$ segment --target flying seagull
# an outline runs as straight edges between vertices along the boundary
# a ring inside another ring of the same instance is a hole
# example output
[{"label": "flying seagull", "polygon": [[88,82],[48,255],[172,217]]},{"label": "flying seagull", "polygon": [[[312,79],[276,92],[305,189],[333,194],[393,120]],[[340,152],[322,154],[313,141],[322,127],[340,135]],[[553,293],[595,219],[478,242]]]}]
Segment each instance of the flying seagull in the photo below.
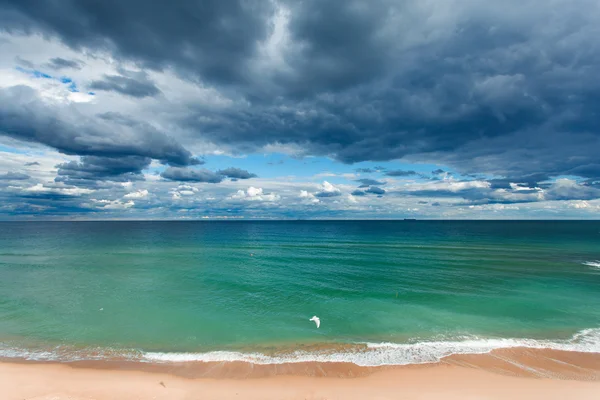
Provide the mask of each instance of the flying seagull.
[{"label": "flying seagull", "polygon": [[320,318],[316,316],[314,316],[308,321],[314,321],[318,329],[320,326]]}]

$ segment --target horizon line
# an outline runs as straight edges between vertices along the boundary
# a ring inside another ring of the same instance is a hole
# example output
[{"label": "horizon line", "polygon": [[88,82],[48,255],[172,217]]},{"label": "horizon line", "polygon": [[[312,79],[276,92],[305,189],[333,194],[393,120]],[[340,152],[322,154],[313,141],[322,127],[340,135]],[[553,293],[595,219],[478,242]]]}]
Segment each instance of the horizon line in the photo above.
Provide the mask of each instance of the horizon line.
[{"label": "horizon line", "polygon": [[181,219],[44,219],[40,220],[32,219],[0,219],[0,223],[13,222],[314,222],[367,221],[408,222],[425,222],[430,221],[441,222],[445,221],[452,222],[475,222],[479,221],[486,222],[494,221],[503,222],[558,222],[562,221],[579,222],[600,222],[600,218],[596,219],[581,219],[567,218],[545,219],[529,219],[519,218],[511,219],[507,218],[487,219],[483,218],[477,219],[462,218],[458,219],[422,218],[321,218],[311,218],[309,219],[299,218],[220,218]]}]

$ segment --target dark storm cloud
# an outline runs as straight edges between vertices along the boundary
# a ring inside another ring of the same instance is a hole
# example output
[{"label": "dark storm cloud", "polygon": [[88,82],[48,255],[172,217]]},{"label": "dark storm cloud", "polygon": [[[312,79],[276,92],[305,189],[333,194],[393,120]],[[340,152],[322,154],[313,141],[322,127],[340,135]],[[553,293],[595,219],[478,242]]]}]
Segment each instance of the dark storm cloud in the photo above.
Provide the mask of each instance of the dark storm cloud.
[{"label": "dark storm cloud", "polygon": [[19,215],[66,215],[74,213],[88,213],[93,210],[86,203],[87,199],[85,195],[81,195],[81,190],[78,194],[77,188],[60,184],[51,183],[46,185],[37,184],[28,188],[9,187],[4,190],[0,190],[0,214]]},{"label": "dark storm cloud", "polygon": [[339,191],[321,191],[314,194],[315,197],[324,198],[337,197],[341,196],[342,193]]},{"label": "dark storm cloud", "polygon": [[59,57],[54,58],[50,59],[46,66],[56,70],[67,69],[76,69],[78,70],[82,68],[81,62],[74,60],[70,60]]},{"label": "dark storm cloud", "polygon": [[38,98],[34,90],[26,86],[16,86],[6,89],[0,89],[0,132],[17,139],[47,145],[63,153],[73,155],[85,155],[110,158],[131,156],[152,158],[171,165],[181,166],[199,164],[198,160],[174,139],[157,130],[150,124],[132,121],[130,125],[100,123],[96,120],[83,120],[74,115],[72,121],[59,118],[52,108]]},{"label": "dark storm cloud", "polygon": [[581,176],[585,176],[600,177],[600,163],[590,163],[586,164],[580,165],[568,171],[568,174],[572,175]]},{"label": "dark storm cloud", "polygon": [[161,177],[169,180],[187,182],[195,182],[216,183],[220,183],[224,179],[223,175],[205,169],[199,170],[195,170],[183,168],[171,167],[161,173]]},{"label": "dark storm cloud", "polygon": [[51,3],[26,0],[3,1],[0,5],[0,25],[11,32],[40,33],[58,37],[66,44],[76,49],[86,48],[107,51],[117,58],[138,62],[141,66],[159,70],[171,67],[193,77],[227,84],[246,81],[247,62],[255,54],[257,43],[265,38],[270,29],[269,20],[274,10],[271,2],[238,0],[230,1],[214,0],[192,1],[157,1],[149,2],[141,0],[122,1],[116,0],[95,1],[91,0],[69,0]]},{"label": "dark storm cloud", "polygon": [[79,196],[63,193],[48,191],[46,192],[31,192],[21,193],[18,197],[25,199],[32,200],[39,200],[38,204],[42,202],[49,202],[65,200],[71,200]]},{"label": "dark storm cloud", "polygon": [[373,186],[364,191],[366,192],[365,193],[375,194],[378,195],[382,195],[386,193],[386,190],[376,186]]},{"label": "dark storm cloud", "polygon": [[57,165],[57,176],[55,180],[67,184],[74,184],[78,186],[84,186],[85,182],[80,181],[101,181],[105,180],[118,181],[122,181],[139,180],[143,179],[141,171],[149,166],[152,160],[147,157],[133,156],[111,157],[83,156],[79,162],[73,161]]},{"label": "dark storm cloud", "polygon": [[85,200],[78,196],[49,190],[45,192],[35,192],[14,194],[14,197],[10,197],[8,201],[13,203],[10,214],[15,215],[67,215],[75,213],[89,213],[94,211],[93,208],[85,204]]},{"label": "dark storm cloud", "polygon": [[3,174],[0,174],[0,180],[26,180],[30,178],[30,176],[26,174],[15,172],[7,172]]},{"label": "dark storm cloud", "polygon": [[357,167],[356,172],[363,173],[374,173],[384,171],[386,168],[379,166],[375,166],[377,167],[369,168],[358,168]]},{"label": "dark storm cloud", "polygon": [[289,74],[280,76],[274,81],[283,95],[276,103],[258,102],[250,109],[222,111],[216,114],[197,110],[186,123],[217,143],[252,150],[271,143],[298,144],[309,154],[330,155],[343,162],[388,160],[406,157],[416,161],[442,162],[454,166],[464,173],[485,172],[517,179],[525,175],[545,173],[555,176],[571,172],[589,178],[598,176],[594,149],[600,147],[599,125],[595,110],[600,102],[600,85],[593,72],[600,68],[600,45],[595,39],[600,16],[597,3],[590,1],[571,2],[559,1],[546,8],[535,2],[516,2],[505,8],[490,3],[456,2],[451,13],[440,2],[372,2],[364,6],[349,2],[303,2],[292,5],[289,26],[291,38],[300,50],[292,45],[284,55],[288,61]]},{"label": "dark storm cloud", "polygon": [[289,24],[289,30],[292,42],[300,44],[298,51],[288,53],[288,64],[294,66],[294,73],[280,77],[285,83],[287,91],[293,95],[310,95],[316,92],[335,92],[370,82],[385,73],[389,65],[388,54],[394,38],[382,33],[382,22],[387,21],[387,15],[390,10],[388,1],[364,2],[337,0],[327,1],[310,0],[301,2],[286,2],[290,9],[291,18]]},{"label": "dark storm cloud", "polygon": [[401,177],[414,176],[419,174],[415,171],[411,170],[390,170],[385,172],[385,175],[393,177]]},{"label": "dark storm cloud", "polygon": [[[558,0],[549,5],[531,0],[512,0],[505,2],[484,2],[324,1],[280,2],[288,11],[286,42],[272,58],[259,50],[273,29],[274,2],[218,1],[191,2],[91,1],[36,2],[29,0],[7,0],[0,4],[0,26],[12,33],[53,35],[76,50],[106,51],[118,60],[134,61],[141,68],[173,70],[184,78],[217,88],[232,97],[232,105],[217,109],[194,104],[174,123],[206,140],[240,153],[258,151],[270,144],[299,146],[303,155],[327,155],[345,163],[401,159],[448,165],[462,174],[484,173],[513,182],[536,183],[562,175],[576,175],[593,181],[600,178],[597,150],[600,146],[600,123],[596,113],[600,104],[600,82],[595,71],[600,70],[600,43],[597,39],[600,22],[600,5],[594,0]],[[10,135],[48,144],[70,154],[114,156],[117,148],[125,155],[149,157],[181,165],[192,164],[182,151],[153,154],[129,141],[125,152],[118,135],[105,130],[112,154],[97,154],[89,150],[89,128],[80,127],[84,145],[72,140],[57,143],[64,133],[43,138],[16,130],[21,129],[4,110],[0,110],[0,129]],[[61,131],[73,132],[74,127],[59,123]],[[149,143],[144,134],[136,138]]]},{"label": "dark storm cloud", "polygon": [[257,175],[249,172],[248,171],[237,168],[228,168],[226,169],[217,171],[217,174],[219,174],[229,178],[236,179],[248,179],[252,178],[257,177]]},{"label": "dark storm cloud", "polygon": [[387,183],[383,181],[378,181],[373,179],[365,178],[361,179],[358,179],[354,181],[361,183],[360,188],[364,187],[373,186],[379,186],[384,185]]},{"label": "dark storm cloud", "polygon": [[357,189],[350,193],[354,196],[365,196],[366,194],[365,192]]},{"label": "dark storm cloud", "polygon": [[511,183],[513,183],[511,179],[493,179],[489,180],[492,189],[510,189],[511,187]]},{"label": "dark storm cloud", "polygon": [[40,163],[38,162],[28,162],[23,165],[27,166],[40,166]]},{"label": "dark storm cloud", "polygon": [[161,173],[161,177],[172,181],[193,182],[219,183],[226,178],[230,178],[235,180],[242,179],[248,179],[256,177],[257,175],[242,169],[236,168],[229,168],[215,172],[205,169],[198,170],[185,168],[178,168],[170,167]]},{"label": "dark storm cloud", "polygon": [[144,72],[137,73],[127,72],[123,71],[129,76],[109,75],[105,75],[102,80],[95,80],[91,82],[89,88],[93,90],[108,91],[114,91],[129,96],[139,98],[155,96],[160,93],[160,91]]},{"label": "dark storm cloud", "polygon": [[430,172],[434,175],[440,175],[446,173],[444,172],[447,172],[442,169],[437,169]]}]

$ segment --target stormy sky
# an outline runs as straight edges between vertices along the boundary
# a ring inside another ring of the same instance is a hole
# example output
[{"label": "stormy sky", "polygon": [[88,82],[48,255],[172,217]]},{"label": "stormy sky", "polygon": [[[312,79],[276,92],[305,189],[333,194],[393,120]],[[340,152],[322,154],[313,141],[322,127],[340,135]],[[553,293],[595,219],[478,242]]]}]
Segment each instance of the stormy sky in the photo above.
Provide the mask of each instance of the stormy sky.
[{"label": "stormy sky", "polygon": [[522,218],[599,218],[600,211],[600,3],[595,0],[417,1],[383,0],[230,1],[0,0],[0,219],[397,218]]}]

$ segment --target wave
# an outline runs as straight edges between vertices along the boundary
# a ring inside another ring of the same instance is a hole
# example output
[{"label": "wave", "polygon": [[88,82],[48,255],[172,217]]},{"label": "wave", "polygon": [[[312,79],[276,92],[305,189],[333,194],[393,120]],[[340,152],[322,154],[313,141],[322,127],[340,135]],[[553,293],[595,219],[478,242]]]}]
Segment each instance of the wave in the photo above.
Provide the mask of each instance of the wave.
[{"label": "wave", "polygon": [[593,353],[600,353],[600,328],[582,330],[567,340],[539,340],[533,339],[464,337],[446,341],[423,341],[415,343],[356,343],[349,347],[344,345],[343,351],[334,347],[321,349],[317,351],[292,351],[271,355],[255,352],[249,353],[230,351],[214,351],[203,353],[177,353],[145,352],[137,350],[91,349],[74,350],[64,346],[49,350],[35,350],[10,347],[0,345],[0,357],[43,361],[114,360],[153,363],[210,362],[246,362],[263,365],[308,362],[347,362],[366,367],[389,365],[401,365],[431,363],[440,361],[444,357],[456,354],[484,354],[496,349],[501,349],[521,347],[533,349],[549,349]]},{"label": "wave", "polygon": [[366,367],[388,365],[398,365],[419,364],[437,362],[447,356],[455,354],[484,354],[496,349],[522,347],[536,349],[551,349],[582,352],[600,353],[600,329],[588,329],[579,332],[567,340],[558,341],[527,339],[493,339],[472,337],[461,340],[445,341],[428,341],[408,344],[388,343],[358,343],[354,350],[309,352],[299,351],[273,356],[257,353],[248,353],[221,351],[202,353],[164,353],[148,352],[143,354],[143,360],[151,362],[210,362],[239,361],[257,364],[278,364],[308,362],[347,362]]},{"label": "wave", "polygon": [[85,361],[143,361],[143,352],[138,350],[130,349],[94,348],[75,348],[68,346],[59,346],[41,349],[37,348],[26,348],[13,345],[9,343],[0,343],[0,358],[13,359],[19,359],[31,361],[49,361],[62,362]]},{"label": "wave", "polygon": [[598,260],[593,261],[584,262],[581,264],[588,266],[600,269],[600,261]]}]

